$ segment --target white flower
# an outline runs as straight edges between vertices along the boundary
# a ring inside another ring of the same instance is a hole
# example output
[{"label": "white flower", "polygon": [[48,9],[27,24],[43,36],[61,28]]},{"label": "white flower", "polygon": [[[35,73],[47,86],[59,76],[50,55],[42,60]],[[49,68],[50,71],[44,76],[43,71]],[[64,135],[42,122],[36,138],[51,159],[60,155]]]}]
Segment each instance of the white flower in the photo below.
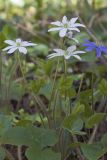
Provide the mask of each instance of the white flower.
[{"label": "white flower", "polygon": [[27,52],[27,51],[26,47],[30,46],[34,46],[38,44],[31,43],[26,41],[22,41],[21,39],[16,39],[16,41],[10,40],[5,40],[4,42],[10,45],[2,50],[5,51],[9,51],[6,53],[10,54],[14,53],[17,49],[20,53],[26,54]]},{"label": "white flower", "polygon": [[66,33],[66,37],[68,37],[68,38],[73,40],[77,43],[79,43],[79,41],[75,38],[73,36],[73,32],[70,31]]},{"label": "white flower", "polygon": [[81,57],[77,54],[84,53],[86,52],[82,51],[76,51],[76,47],[77,46],[73,45],[69,47],[68,46],[67,50],[58,49],[54,49],[55,52],[49,55],[48,54],[48,59],[49,59],[60,56],[64,56],[64,57],[66,60],[70,58],[71,56],[77,58],[75,59],[81,60]]},{"label": "white flower", "polygon": [[56,25],[57,27],[49,29],[48,32],[53,31],[59,31],[59,35],[60,37],[64,37],[68,31],[75,31],[79,32],[81,31],[77,28],[80,27],[85,27],[83,24],[77,23],[76,22],[78,18],[79,17],[73,18],[72,18],[68,21],[67,17],[65,15],[62,19],[62,22],[58,21],[54,22],[51,22],[52,25]]}]

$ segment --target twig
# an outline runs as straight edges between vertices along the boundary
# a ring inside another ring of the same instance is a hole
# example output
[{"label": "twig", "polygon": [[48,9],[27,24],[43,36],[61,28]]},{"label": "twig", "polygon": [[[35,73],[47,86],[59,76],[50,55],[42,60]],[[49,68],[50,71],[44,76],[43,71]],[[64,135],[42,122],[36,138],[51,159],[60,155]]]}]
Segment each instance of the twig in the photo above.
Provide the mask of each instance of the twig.
[{"label": "twig", "polygon": [[17,151],[18,160],[22,160],[22,147],[20,146],[18,146]]},{"label": "twig", "polygon": [[[79,160],[85,160],[85,159],[81,152],[79,146],[78,148],[77,146],[76,151],[79,157]],[[76,136],[77,135],[71,135],[73,136],[73,140],[74,142],[78,142],[78,140]]]},{"label": "twig", "polygon": [[15,158],[13,156],[6,148],[2,146],[5,151],[6,155],[6,157],[10,160],[15,160]]},{"label": "twig", "polygon": [[94,128],[90,138],[88,142],[88,144],[92,144],[92,143],[94,140],[97,132],[98,126],[97,124]]}]

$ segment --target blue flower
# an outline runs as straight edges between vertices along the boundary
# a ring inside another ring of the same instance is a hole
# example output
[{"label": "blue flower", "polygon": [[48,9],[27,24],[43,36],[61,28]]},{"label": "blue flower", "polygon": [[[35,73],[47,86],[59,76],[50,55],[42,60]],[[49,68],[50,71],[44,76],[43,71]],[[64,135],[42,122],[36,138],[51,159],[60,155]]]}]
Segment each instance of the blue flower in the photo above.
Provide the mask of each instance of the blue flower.
[{"label": "blue flower", "polygon": [[107,47],[106,47],[103,45],[98,45],[94,42],[88,41],[90,40],[85,40],[85,43],[82,45],[87,47],[85,50],[88,52],[90,52],[94,50],[95,48],[98,59],[100,57],[101,57],[102,52],[104,52],[107,56]]}]

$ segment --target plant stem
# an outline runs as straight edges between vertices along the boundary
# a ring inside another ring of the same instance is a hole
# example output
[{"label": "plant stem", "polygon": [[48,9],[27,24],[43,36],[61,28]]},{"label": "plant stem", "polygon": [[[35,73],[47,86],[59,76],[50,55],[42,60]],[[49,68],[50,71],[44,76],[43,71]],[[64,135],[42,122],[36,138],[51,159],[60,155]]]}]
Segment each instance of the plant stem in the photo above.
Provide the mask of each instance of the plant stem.
[{"label": "plant stem", "polygon": [[[85,158],[83,156],[79,147],[77,147],[76,150],[78,157],[79,155],[79,160],[85,160]],[[73,141],[76,143],[78,143],[78,139],[77,139],[76,135],[72,135],[73,137]]]},{"label": "plant stem", "polygon": [[0,53],[1,54],[0,59],[0,90],[1,94],[0,97],[0,107],[2,103],[2,53]]},{"label": "plant stem", "polygon": [[9,104],[9,96],[10,94],[9,93],[12,81],[14,73],[15,73],[17,66],[17,60],[15,56],[14,59],[15,57],[14,61],[14,65],[12,62],[12,67],[11,67],[9,79],[7,84],[6,93],[6,99]]},{"label": "plant stem", "polygon": [[18,146],[17,151],[18,160],[22,160],[22,147],[20,146]]},{"label": "plant stem", "polygon": [[22,75],[24,81],[25,87],[26,85],[26,81],[25,74],[24,74],[21,62],[20,58],[20,54],[19,52],[17,56],[19,64],[19,65]]},{"label": "plant stem", "polygon": [[[64,60],[64,77],[65,75],[64,80],[65,82],[64,83],[66,83],[67,75],[67,63],[65,59]],[[67,92],[65,88],[65,109],[66,107],[67,96]],[[66,85],[67,84],[65,84],[65,85]]]},{"label": "plant stem", "polygon": [[53,97],[54,97],[54,92],[55,84],[57,76],[59,64],[59,57],[58,59],[56,69],[53,82],[52,90],[50,99],[48,107],[49,111],[51,109],[51,105]]},{"label": "plant stem", "polygon": [[79,98],[80,92],[81,90],[84,77],[84,73],[81,78],[81,79],[78,91],[77,96],[77,98]]},{"label": "plant stem", "polygon": [[5,151],[6,156],[8,159],[9,160],[15,160],[15,159],[11,153],[4,147],[1,145],[1,146]]},{"label": "plant stem", "polygon": [[93,98],[94,90],[93,86],[94,88],[93,83],[93,74],[92,72],[91,79],[91,86],[92,94],[91,92],[92,100],[92,108],[94,112],[94,107],[93,109],[94,105],[94,96]]}]

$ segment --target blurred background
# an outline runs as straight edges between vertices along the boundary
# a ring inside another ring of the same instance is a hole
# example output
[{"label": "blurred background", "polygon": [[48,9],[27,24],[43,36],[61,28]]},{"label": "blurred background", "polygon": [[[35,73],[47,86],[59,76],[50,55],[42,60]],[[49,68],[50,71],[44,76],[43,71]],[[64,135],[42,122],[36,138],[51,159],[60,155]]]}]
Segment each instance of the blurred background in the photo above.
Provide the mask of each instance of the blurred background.
[{"label": "blurred background", "polygon": [[[105,0],[50,0],[0,0],[0,31],[2,31],[5,35],[6,36],[12,39],[19,36],[23,38],[24,39],[31,40],[31,37],[37,42],[41,43],[41,47],[37,48],[40,52],[39,48],[43,49],[44,54],[48,52],[47,51],[48,47],[55,43],[55,39],[54,39],[55,33],[50,33],[54,35],[49,37],[49,33],[47,33],[48,28],[50,27],[49,24],[52,21],[57,20],[61,20],[62,16],[67,14],[68,18],[69,18],[77,16],[77,15],[81,17],[81,21],[87,25],[88,29],[100,40],[104,40],[106,43],[107,29],[107,1]],[[86,36],[85,30],[83,33],[82,31],[82,37]]]},{"label": "blurred background", "polygon": [[[107,46],[107,0],[0,0],[0,49],[5,48],[4,39],[10,39],[14,40],[19,37],[24,40],[31,41],[38,44],[36,47],[28,49],[29,54],[26,55],[26,77],[28,81],[28,86],[36,93],[40,94],[45,95],[45,97],[50,95],[50,91],[49,88],[50,84],[47,84],[48,81],[45,82],[47,74],[50,78],[52,72],[54,74],[55,68],[56,60],[47,61],[46,56],[51,53],[53,48],[57,48],[60,47],[60,39],[57,32],[53,32],[49,33],[48,30],[51,27],[50,22],[54,21],[61,20],[65,14],[69,19],[77,16],[79,17],[79,21],[88,27],[85,29],[81,29],[81,32],[75,35],[75,38],[79,40],[80,44],[78,44],[79,49],[84,49],[81,44],[83,43],[83,39],[85,38],[89,39],[93,41],[99,41]],[[12,105],[16,107],[16,102],[13,102],[13,100],[21,101],[24,94],[24,98],[28,100],[28,92],[23,90],[23,85],[17,84],[15,83],[20,81],[21,73],[19,69],[17,69],[17,72],[13,79],[15,79],[14,84],[11,78],[11,87],[9,90],[9,84],[7,83],[9,79],[10,70],[13,64],[10,57],[14,55],[8,56],[3,54],[3,59],[6,60],[2,68],[3,69],[2,74],[2,86],[1,99],[5,101],[8,99],[9,101],[12,100]],[[71,63],[69,63],[70,70],[73,74],[77,73],[81,74],[81,73],[93,71],[97,77],[97,82],[100,81],[102,76],[106,78],[106,59],[100,59],[100,61],[96,58],[95,53],[86,53],[83,57],[83,62],[81,63],[71,59]],[[76,77],[78,83],[74,86],[78,88],[80,77],[79,79]],[[71,45],[72,41],[69,40],[66,45],[67,46]],[[38,78],[38,84],[35,84],[35,80],[37,81]],[[91,85],[87,81],[87,85]],[[5,97],[7,93],[7,98]],[[29,106],[28,104],[24,106]],[[100,64],[102,65],[96,65]]]}]

